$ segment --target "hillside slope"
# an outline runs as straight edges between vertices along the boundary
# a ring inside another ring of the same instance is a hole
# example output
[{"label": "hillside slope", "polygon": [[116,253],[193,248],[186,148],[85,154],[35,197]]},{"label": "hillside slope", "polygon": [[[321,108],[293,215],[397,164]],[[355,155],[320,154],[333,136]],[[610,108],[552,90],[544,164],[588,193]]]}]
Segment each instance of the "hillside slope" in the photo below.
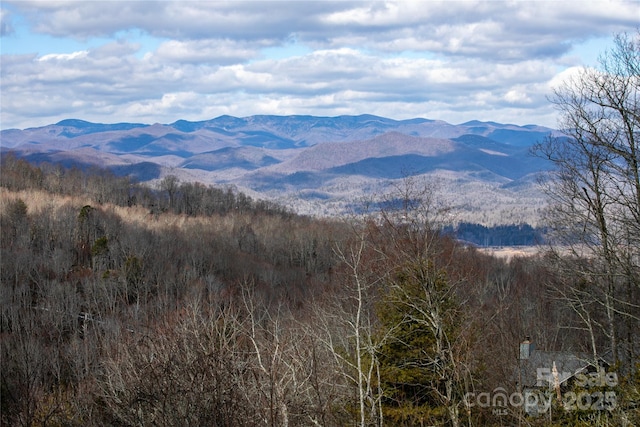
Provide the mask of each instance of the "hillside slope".
[{"label": "hillside slope", "polygon": [[457,125],[426,119],[395,120],[370,115],[329,117],[264,115],[241,118],[228,116],[197,122],[179,120],[171,124],[142,124],[132,123],[100,124],[71,119],[39,128],[3,130],[1,134],[0,148],[37,163],[49,162],[82,167],[107,166],[119,174],[129,174],[142,181],[156,181],[171,173],[184,181],[234,185],[254,196],[268,198],[292,207],[302,213],[333,215],[352,209],[360,200],[388,192],[400,178],[414,177],[438,186],[450,203],[457,208],[462,220],[491,224],[522,221],[535,222],[536,212],[542,203],[534,176],[550,166],[529,155],[530,146],[548,136],[557,134],[554,130],[534,125],[523,126],[473,121]]}]

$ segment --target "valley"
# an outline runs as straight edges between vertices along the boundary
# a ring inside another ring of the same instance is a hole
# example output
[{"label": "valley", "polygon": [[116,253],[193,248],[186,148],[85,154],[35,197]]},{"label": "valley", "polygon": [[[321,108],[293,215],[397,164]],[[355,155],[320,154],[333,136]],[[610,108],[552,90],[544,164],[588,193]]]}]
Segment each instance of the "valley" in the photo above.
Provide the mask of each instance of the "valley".
[{"label": "valley", "polygon": [[141,124],[131,123],[101,124],[69,119],[45,127],[2,130],[0,148],[34,163],[48,162],[87,169],[93,167],[108,168],[121,177],[127,175],[138,181],[157,185],[165,176],[173,175],[183,182],[196,182],[234,188],[255,198],[273,201],[306,215],[331,216],[348,214],[390,192],[405,178],[418,180],[436,189],[443,203],[451,207],[454,222],[472,222],[488,225],[527,223],[537,225],[544,202],[537,183],[537,175],[550,167],[546,162],[529,154],[531,146],[550,136],[561,136],[556,130],[533,125],[523,126],[474,121],[457,125],[426,119],[395,120],[369,115],[327,117],[303,116],[254,116],[241,118],[226,116],[199,122],[179,120],[171,124]]}]

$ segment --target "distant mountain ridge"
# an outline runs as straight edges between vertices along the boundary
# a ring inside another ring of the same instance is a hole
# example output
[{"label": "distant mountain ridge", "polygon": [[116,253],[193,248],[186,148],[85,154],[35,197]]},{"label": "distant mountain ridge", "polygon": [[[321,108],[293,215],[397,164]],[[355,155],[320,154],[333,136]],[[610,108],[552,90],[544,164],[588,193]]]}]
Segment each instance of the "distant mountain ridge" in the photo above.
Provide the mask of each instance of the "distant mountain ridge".
[{"label": "distant mountain ridge", "polygon": [[[430,182],[437,182],[465,213],[486,211],[475,198],[483,198],[485,205],[494,197],[497,204],[492,211],[508,208],[526,211],[529,204],[539,205],[540,194],[535,190],[532,177],[550,166],[544,162],[529,155],[530,147],[548,136],[559,136],[556,130],[535,125],[521,126],[491,122],[472,121],[457,125],[421,118],[397,120],[371,115],[329,117],[257,115],[246,117],[223,116],[203,121],[178,120],[170,124],[115,123],[107,124],[68,119],[51,125],[21,130],[13,129],[0,132],[0,148],[35,162],[51,162],[84,167],[93,165],[110,168],[120,174],[130,174],[142,181],[154,181],[171,173],[187,181],[197,180],[209,184],[234,185],[256,197],[264,197],[292,205],[304,213],[332,214],[342,212],[362,198],[380,195],[408,176],[421,177]],[[484,221],[500,223],[500,218]]]}]

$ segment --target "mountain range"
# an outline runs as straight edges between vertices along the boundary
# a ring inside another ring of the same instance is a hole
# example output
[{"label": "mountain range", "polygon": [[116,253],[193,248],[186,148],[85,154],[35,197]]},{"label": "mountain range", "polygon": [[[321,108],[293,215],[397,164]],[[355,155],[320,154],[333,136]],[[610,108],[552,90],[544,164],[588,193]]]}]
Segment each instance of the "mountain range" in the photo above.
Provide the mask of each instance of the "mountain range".
[{"label": "mountain range", "polygon": [[70,119],[42,127],[0,131],[0,147],[3,153],[8,151],[35,163],[48,162],[83,168],[93,166],[106,167],[121,175],[130,175],[138,181],[154,183],[171,173],[183,181],[197,181],[214,185],[231,185],[254,197],[275,200],[301,213],[327,215],[339,214],[356,209],[364,200],[392,192],[401,180],[410,177],[423,180],[437,190],[443,202],[455,208],[459,219],[491,225],[522,222],[534,223],[544,200],[536,184],[536,176],[551,165],[529,154],[531,146],[549,136],[559,136],[556,130],[536,125],[520,126],[490,122],[472,121],[455,125],[443,121],[423,119],[397,120],[370,115],[329,117],[260,115],[241,118],[228,116],[197,122],[182,120],[169,124],[116,123],[106,124]]}]

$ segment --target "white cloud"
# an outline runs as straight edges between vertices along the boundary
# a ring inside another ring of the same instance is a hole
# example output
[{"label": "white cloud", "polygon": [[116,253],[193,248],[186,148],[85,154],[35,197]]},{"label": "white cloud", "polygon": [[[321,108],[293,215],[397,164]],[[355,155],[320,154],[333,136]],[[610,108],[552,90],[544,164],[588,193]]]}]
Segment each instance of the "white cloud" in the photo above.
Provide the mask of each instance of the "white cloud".
[{"label": "white cloud", "polygon": [[189,40],[185,41],[171,40],[162,43],[154,54],[155,58],[160,61],[167,61],[181,63],[227,64],[232,64],[240,62],[244,62],[259,55],[259,46],[252,47],[247,44],[232,40],[222,40],[215,39],[211,40]]},{"label": "white cloud", "polygon": [[38,61],[42,62],[57,61],[70,61],[75,59],[87,57],[88,51],[78,51],[68,54],[47,54],[38,58]]},{"label": "white cloud", "polygon": [[531,99],[525,90],[518,89],[514,88],[506,92],[503,98],[507,102],[511,104],[518,105],[526,105],[531,103],[532,101]]},{"label": "white cloud", "polygon": [[577,78],[584,69],[583,67],[574,66],[561,71],[555,75],[549,80],[548,85],[548,90],[551,91],[560,88],[563,84],[567,83],[576,78]]},{"label": "white cloud", "polygon": [[302,42],[318,48],[337,47],[347,45],[386,50],[432,50],[441,53],[506,57],[521,57],[525,55],[557,56],[566,50],[560,44],[568,39],[583,39],[595,34],[608,35],[622,27],[632,28],[637,25],[638,3],[626,1],[583,1],[578,8],[571,2],[530,1],[526,2],[478,1],[458,1],[454,2],[422,1],[379,2],[360,1],[350,2],[300,1],[256,2],[127,1],[39,2],[20,1],[12,3],[14,7],[23,11],[37,31],[56,36],[82,38],[113,35],[120,31],[135,28],[149,34],[175,40],[226,39],[249,41],[256,43],[280,44],[293,34]]},{"label": "white cloud", "polygon": [[28,24],[23,32],[34,31],[64,39],[72,39],[83,48],[53,51],[39,45],[41,55],[2,55],[2,127],[41,125],[63,118],[75,117],[99,121],[122,121],[171,122],[181,118],[200,121],[220,114],[249,115],[258,113],[331,115],[372,113],[395,118],[423,117],[460,122],[475,119],[554,125],[554,112],[544,96],[568,76],[581,60],[571,46],[624,29],[633,32],[637,24],[637,2],[582,2],[578,9],[572,2],[432,1],[373,2],[321,1],[236,2],[125,1],[41,2],[19,1],[7,3],[11,14],[2,9],[2,22]]}]

